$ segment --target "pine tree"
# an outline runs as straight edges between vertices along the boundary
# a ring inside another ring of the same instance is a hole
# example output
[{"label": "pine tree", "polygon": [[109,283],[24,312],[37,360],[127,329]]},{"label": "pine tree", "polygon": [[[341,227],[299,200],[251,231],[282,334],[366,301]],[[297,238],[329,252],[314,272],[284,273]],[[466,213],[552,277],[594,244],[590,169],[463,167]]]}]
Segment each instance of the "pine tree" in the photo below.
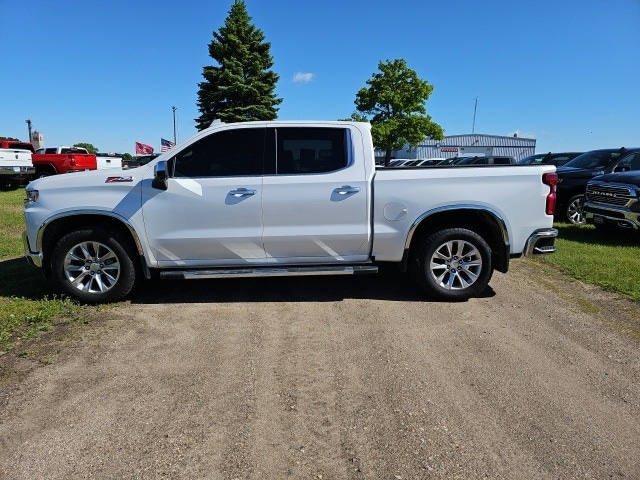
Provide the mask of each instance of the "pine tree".
[{"label": "pine tree", "polygon": [[244,0],[235,0],[223,25],[218,32],[213,32],[213,39],[209,45],[209,54],[219,65],[203,67],[204,82],[199,83],[198,108],[201,113],[200,117],[195,119],[198,130],[206,129],[216,119],[226,122],[236,122],[256,120],[274,120],[277,116],[278,106],[283,100],[276,97],[275,89],[279,76],[271,70],[273,59],[270,53],[270,43],[264,41],[264,34],[250,23],[251,19],[247,12]]}]

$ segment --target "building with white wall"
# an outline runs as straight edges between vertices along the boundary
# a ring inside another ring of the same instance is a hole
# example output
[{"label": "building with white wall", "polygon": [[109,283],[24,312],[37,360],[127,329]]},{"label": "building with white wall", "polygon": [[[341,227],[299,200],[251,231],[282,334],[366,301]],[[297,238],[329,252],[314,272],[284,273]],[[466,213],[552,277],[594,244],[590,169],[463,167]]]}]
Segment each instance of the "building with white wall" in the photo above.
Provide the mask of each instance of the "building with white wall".
[{"label": "building with white wall", "polygon": [[[442,140],[426,139],[417,146],[412,148],[407,145],[404,149],[395,151],[392,157],[398,159],[439,158],[447,158],[459,156],[511,156],[518,160],[527,156],[535,154],[536,144],[536,139],[522,138],[515,136],[501,136],[481,134],[466,134],[460,135],[447,136]],[[376,156],[380,155],[384,158],[384,152],[376,152]]]}]

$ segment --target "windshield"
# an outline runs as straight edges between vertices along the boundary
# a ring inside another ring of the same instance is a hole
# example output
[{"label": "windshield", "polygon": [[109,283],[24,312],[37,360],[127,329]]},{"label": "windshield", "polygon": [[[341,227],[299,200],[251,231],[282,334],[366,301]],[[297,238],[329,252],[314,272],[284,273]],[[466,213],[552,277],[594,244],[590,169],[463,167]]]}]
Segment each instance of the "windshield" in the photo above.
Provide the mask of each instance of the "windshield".
[{"label": "windshield", "polygon": [[615,161],[622,153],[618,150],[613,151],[607,150],[597,150],[595,151],[587,152],[566,163],[564,166],[567,167],[580,168],[594,170],[605,168]]}]

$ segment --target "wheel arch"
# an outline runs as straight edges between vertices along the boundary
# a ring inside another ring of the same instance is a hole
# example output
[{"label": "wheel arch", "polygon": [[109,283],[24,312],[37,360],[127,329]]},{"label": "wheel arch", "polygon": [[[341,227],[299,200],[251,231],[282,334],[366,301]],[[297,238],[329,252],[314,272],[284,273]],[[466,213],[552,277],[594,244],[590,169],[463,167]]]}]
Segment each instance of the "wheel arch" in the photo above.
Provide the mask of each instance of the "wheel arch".
[{"label": "wheel arch", "polygon": [[78,229],[96,227],[106,228],[119,233],[131,242],[130,245],[138,255],[141,269],[142,267],[145,277],[150,276],[144,257],[145,257],[141,242],[135,228],[124,218],[112,212],[100,212],[76,211],[57,215],[48,220],[40,227],[37,237],[37,250],[41,252],[43,272],[47,278],[51,278],[51,253],[57,241],[68,232]]},{"label": "wheel arch", "polygon": [[55,165],[47,163],[43,163],[45,164],[35,164],[34,166],[35,170],[34,177],[42,173],[46,173],[52,175],[57,175],[58,173],[57,169],[56,169]]},{"label": "wheel arch", "polygon": [[492,262],[495,269],[501,272],[506,272],[509,266],[510,252],[510,245],[509,234],[504,219],[495,211],[487,207],[471,205],[449,206],[436,209],[426,212],[416,219],[410,229],[406,239],[404,256],[401,269],[406,270],[410,257],[420,240],[437,231],[449,228],[466,228],[474,231],[483,237],[491,249],[492,255]]}]

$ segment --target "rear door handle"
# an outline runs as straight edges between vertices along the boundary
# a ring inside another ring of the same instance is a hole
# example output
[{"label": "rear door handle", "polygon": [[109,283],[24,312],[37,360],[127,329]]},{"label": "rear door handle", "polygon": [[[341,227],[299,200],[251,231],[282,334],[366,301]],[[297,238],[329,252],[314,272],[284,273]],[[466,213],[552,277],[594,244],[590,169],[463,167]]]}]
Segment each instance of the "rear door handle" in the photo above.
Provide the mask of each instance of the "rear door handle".
[{"label": "rear door handle", "polygon": [[334,189],[333,192],[340,195],[348,195],[357,193],[360,191],[360,187],[353,187],[346,185]]},{"label": "rear door handle", "polygon": [[237,188],[237,189],[230,191],[229,194],[235,197],[238,197],[251,196],[256,194],[256,190],[252,190],[244,188]]}]

